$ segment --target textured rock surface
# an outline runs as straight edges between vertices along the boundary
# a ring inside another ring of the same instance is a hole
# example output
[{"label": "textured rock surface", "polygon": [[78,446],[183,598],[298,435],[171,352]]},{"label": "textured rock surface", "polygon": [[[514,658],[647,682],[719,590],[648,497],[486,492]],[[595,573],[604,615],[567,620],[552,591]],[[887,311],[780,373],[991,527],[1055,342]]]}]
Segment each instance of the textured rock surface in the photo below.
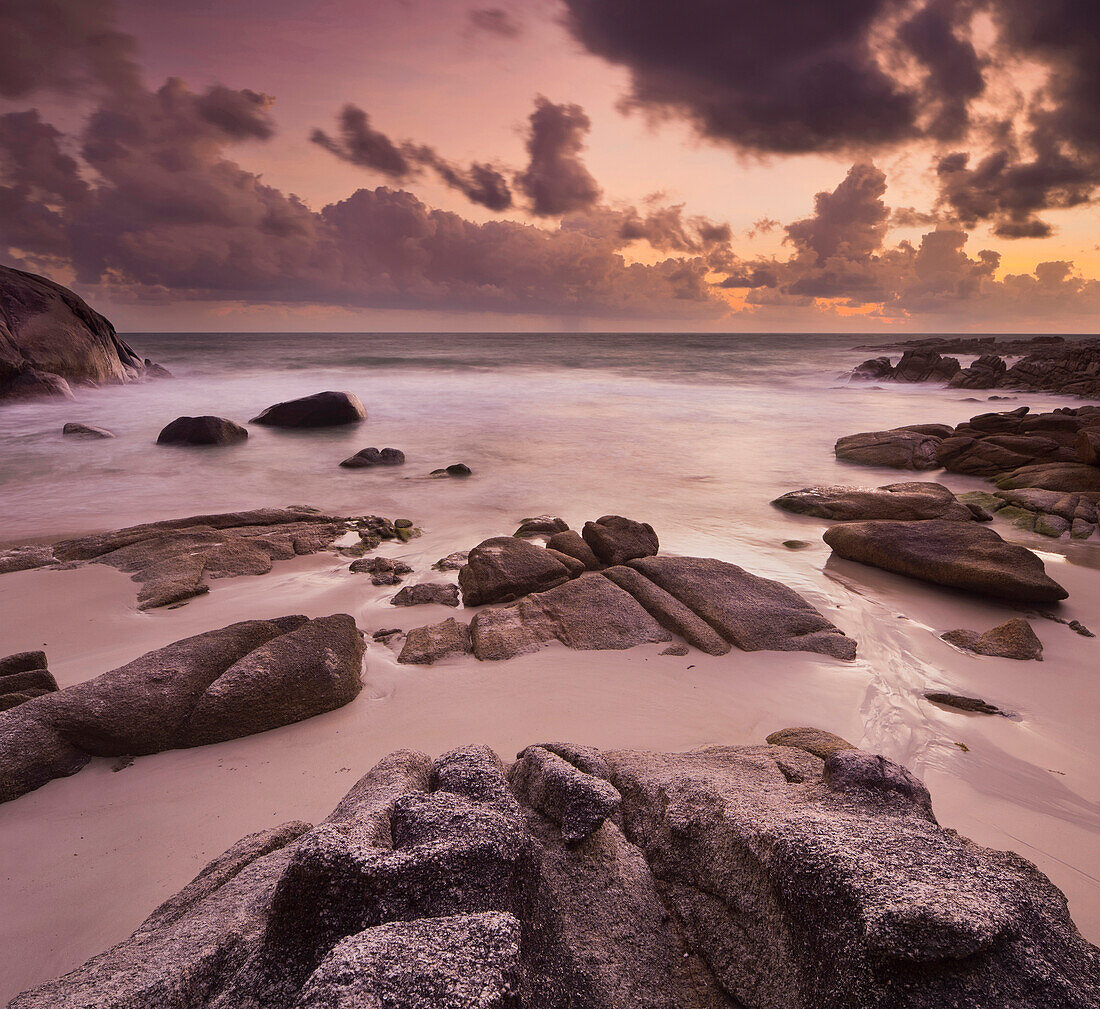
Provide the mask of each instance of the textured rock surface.
[{"label": "textured rock surface", "polygon": [[99,427],[76,422],[67,422],[62,429],[62,434],[66,437],[94,440],[102,440],[116,438],[115,434],[109,430]]},{"label": "textured rock surface", "polygon": [[942,692],[925,692],[925,698],[937,704],[963,711],[982,714],[1006,714],[1000,709],[979,698],[974,698]]},{"label": "textured rock surface", "polygon": [[771,503],[787,511],[838,521],[869,519],[920,520],[940,518],[967,522],[974,517],[970,509],[960,502],[948,488],[934,482],[907,482],[887,485],[874,489],[846,487],[812,487],[786,493]]},{"label": "textured rock surface", "polygon": [[375,447],[368,447],[345,459],[339,464],[343,468],[369,468],[379,466],[393,466],[405,464],[405,455],[401,450],[387,447],[380,450]]},{"label": "textured rock surface", "polygon": [[547,540],[547,547],[565,555],[570,556],[582,562],[588,570],[598,570],[602,565],[599,559],[588,544],[579,533],[573,529],[553,534]]},{"label": "textured rock surface", "polygon": [[936,436],[901,428],[892,430],[860,433],[842,437],[836,443],[834,451],[837,458],[848,462],[902,469],[926,470],[938,468],[936,453],[942,439]]},{"label": "textured rock surface", "polygon": [[524,518],[513,535],[520,538],[549,537],[570,530],[568,525],[562,518],[547,515]]},{"label": "textured rock surface", "polygon": [[360,399],[352,393],[341,391],[327,391],[280,403],[268,407],[249,422],[268,426],[297,428],[306,428],[354,424],[366,420],[366,411]]},{"label": "textured rock surface", "polygon": [[1016,617],[983,633],[966,629],[951,630],[941,635],[944,640],[956,646],[979,654],[1024,660],[1033,659],[1042,660],[1042,643],[1027,620],[1022,617]]},{"label": "textured rock surface", "polygon": [[169,444],[203,446],[236,444],[247,439],[248,433],[244,427],[228,419],[208,415],[196,417],[185,416],[177,418],[162,429],[157,439],[157,444]]},{"label": "textured rock surface", "polygon": [[822,537],[838,556],[941,585],[1019,602],[1056,602],[1067,597],[1067,591],[1047,575],[1041,559],[1025,548],[1007,543],[991,529],[970,523],[936,520],[913,522],[875,520],[841,524],[829,528]]},{"label": "textured rock surface", "polygon": [[[902,767],[856,749],[840,750],[826,760],[787,746],[713,747],[682,754],[599,751],[557,743],[527,749],[510,774],[486,747],[464,747],[432,761],[421,754],[399,750],[376,765],[318,827],[293,823],[244,838],[150,916],[131,937],[67,975],[15,998],[12,1009],[459,1009],[939,1009],[1092,1009],[1100,999],[1100,952],[1082,940],[1070,920],[1064,897],[1036,868],[1017,855],[982,848],[935,823],[923,786]],[[581,820],[584,839],[568,840],[561,824]]]},{"label": "textured rock surface", "polygon": [[582,530],[582,536],[600,562],[609,565],[620,565],[634,559],[655,555],[659,548],[658,538],[651,525],[615,515],[606,515],[593,522],[586,522]]},{"label": "textured rock surface", "polygon": [[41,649],[16,653],[0,658],[0,711],[6,711],[34,698],[58,690],[58,685],[52,673],[48,671],[46,654]]},{"label": "textured rock surface", "polygon": [[398,658],[399,663],[412,664],[429,664],[439,659],[454,655],[468,654],[471,650],[470,625],[457,621],[454,617],[436,624],[414,628],[409,631]]},{"label": "textured rock surface", "polygon": [[399,591],[390,601],[393,606],[410,606],[432,604],[456,607],[459,605],[459,595],[457,586],[447,582],[439,583],[420,583],[407,586]]},{"label": "textured rock surface", "polygon": [[43,277],[0,266],[0,399],[45,395],[72,396],[68,382],[99,384],[133,382],[149,375],[168,374],[164,369],[148,365],[117,335],[111,323],[93,310],[72,291]]},{"label": "textured rock surface", "polygon": [[767,736],[767,742],[773,745],[790,747],[806,751],[824,760],[840,750],[854,748],[851,743],[832,733],[811,727],[792,727],[776,731]]},{"label": "textured rock surface", "polygon": [[531,593],[551,588],[570,579],[570,571],[563,562],[541,547],[526,540],[509,536],[500,536],[485,540],[470,551],[466,564],[459,572],[458,580],[465,606],[476,606],[490,603],[511,601]]},{"label": "textured rock surface", "polygon": [[312,620],[302,616],[242,622],[187,638],[146,654],[128,664],[87,681],[30,700],[0,715],[0,801],[11,800],[52,780],[78,771],[91,758],[146,754],[235,738],[304,719],[347,703],[359,693],[364,644],[352,618],[346,613]]},{"label": "textured rock surface", "polygon": [[47,546],[0,551],[0,573],[42,566],[58,562],[102,562],[127,573],[142,586],[137,596],[140,610],[183,602],[209,590],[207,579],[243,575],[261,575],[270,572],[274,562],[316,552],[330,546],[347,528],[347,520],[303,509],[259,509],[254,511],[211,514],[150,523],[63,541]]}]

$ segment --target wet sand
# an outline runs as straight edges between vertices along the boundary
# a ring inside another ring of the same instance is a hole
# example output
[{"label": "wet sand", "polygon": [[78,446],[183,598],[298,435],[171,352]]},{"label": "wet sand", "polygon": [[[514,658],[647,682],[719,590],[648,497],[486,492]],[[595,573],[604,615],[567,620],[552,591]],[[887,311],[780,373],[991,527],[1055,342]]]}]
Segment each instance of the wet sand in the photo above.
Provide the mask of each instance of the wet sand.
[{"label": "wet sand", "polygon": [[[1037,863],[1068,895],[1073,916],[1087,938],[1100,939],[1100,802],[1094,769],[1100,757],[1094,642],[1046,620],[1034,621],[1046,651],[1043,663],[970,656],[938,640],[937,633],[955,626],[987,628],[1015,611],[830,557],[819,538],[824,522],[792,516],[789,532],[816,545],[784,560],[798,571],[787,579],[861,644],[854,664],[801,653],[659,656],[660,645],[619,652],[575,652],[558,645],[506,662],[480,663],[464,656],[424,667],[398,665],[393,649],[370,643],[361,695],[345,708],[293,725],[233,742],[142,757],[117,773],[109,760],[95,760],[84,770],[0,807],[0,849],[7,853],[0,885],[0,949],[5,950],[0,999],[66,970],[127,935],[157,903],[181,887],[211,858],[247,832],[291,819],[319,820],[380,756],[402,746],[437,754],[464,742],[488,742],[507,759],[525,744],[562,738],[598,746],[680,750],[712,743],[753,743],[785,725],[815,724],[907,764],[929,784],[940,821],[986,845],[1015,850]],[[214,581],[210,593],[176,609],[139,613],[129,577],[103,565],[23,572],[0,577],[0,608],[6,616],[5,646],[44,647],[61,685],[77,682],[182,637],[240,619],[352,612],[362,630],[412,626],[467,613],[440,606],[394,608],[387,603],[396,590],[347,571],[348,560],[326,553],[277,564],[271,575]],[[407,545],[387,543],[377,553],[405,558],[416,571],[406,582],[454,577],[429,570],[432,560],[472,543],[456,540],[440,515],[421,519],[429,532]],[[1072,593],[1063,613],[1100,629],[1096,571],[1048,555],[1049,569]],[[923,700],[923,691],[937,689],[981,697],[1017,714],[1014,720],[949,711]]]}]

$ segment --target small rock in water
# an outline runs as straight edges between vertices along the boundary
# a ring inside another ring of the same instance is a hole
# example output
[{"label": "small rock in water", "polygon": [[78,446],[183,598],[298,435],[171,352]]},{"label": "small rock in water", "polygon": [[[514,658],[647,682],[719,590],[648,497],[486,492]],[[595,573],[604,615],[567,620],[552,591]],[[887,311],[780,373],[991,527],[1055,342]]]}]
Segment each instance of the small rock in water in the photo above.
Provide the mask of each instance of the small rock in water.
[{"label": "small rock in water", "polygon": [[373,557],[356,560],[350,565],[349,570],[354,573],[368,573],[372,575],[372,584],[377,585],[391,585],[399,583],[405,575],[410,574],[413,569],[404,561],[381,557]]},{"label": "small rock in water", "polygon": [[468,559],[469,551],[456,551],[437,561],[432,565],[433,569],[444,571],[460,570],[466,564]]},{"label": "small rock in water", "polygon": [[980,654],[1021,660],[1042,659],[1042,644],[1027,620],[1021,617],[1016,617],[984,633],[966,629],[951,630],[941,635],[942,639],[960,648]]},{"label": "small rock in water", "polygon": [[112,439],[116,437],[115,433],[100,427],[74,422],[68,422],[63,427],[62,432],[63,436],[87,439]]},{"label": "small rock in water", "polygon": [[342,461],[339,465],[345,468],[369,468],[379,466],[394,466],[404,464],[405,456],[402,451],[394,448],[384,448],[380,450],[375,447],[369,447],[361,450],[354,455]]},{"label": "small rock in water", "polygon": [[248,439],[248,432],[243,426],[225,418],[207,415],[198,417],[182,416],[171,422],[161,430],[156,444],[169,445],[209,446],[234,444]]},{"label": "small rock in water", "polygon": [[405,587],[390,600],[391,604],[397,606],[409,606],[429,604],[433,604],[457,607],[459,603],[459,596],[458,587],[452,583],[421,583]]},{"label": "small rock in water", "polygon": [[994,715],[1005,715],[1005,712],[979,698],[974,698],[946,693],[928,692],[924,694],[926,699],[938,704],[969,712]]},{"label": "small rock in water", "polygon": [[360,399],[352,393],[340,391],[326,391],[309,396],[276,404],[266,409],[252,419],[251,423],[288,428],[307,428],[344,425],[358,423],[366,419],[366,411]]},{"label": "small rock in water", "polygon": [[463,463],[456,463],[443,468],[433,470],[430,475],[434,477],[467,477],[473,474],[469,466]]},{"label": "small rock in water", "polygon": [[781,543],[786,548],[792,550],[800,550],[808,548],[813,544],[806,541],[798,540],[786,540]]}]

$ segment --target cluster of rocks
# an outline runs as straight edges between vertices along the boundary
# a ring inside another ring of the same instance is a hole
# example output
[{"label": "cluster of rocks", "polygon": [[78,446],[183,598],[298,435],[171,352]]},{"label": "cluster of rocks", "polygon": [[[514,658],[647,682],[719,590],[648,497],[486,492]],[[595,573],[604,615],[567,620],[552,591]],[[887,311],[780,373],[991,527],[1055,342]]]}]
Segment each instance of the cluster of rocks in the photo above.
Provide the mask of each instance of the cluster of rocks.
[{"label": "cluster of rocks", "polygon": [[1027,405],[1011,411],[980,414],[955,427],[931,424],[845,436],[836,441],[837,458],[861,464],[920,470],[938,469],[990,479],[1000,490],[994,495],[972,495],[970,501],[992,511],[1013,508],[1001,515],[1045,535],[1057,537],[1068,533],[1085,540],[1097,530],[1097,505],[1100,500],[1100,407],[1061,408],[1049,413],[1031,414]]},{"label": "cluster of rocks", "polygon": [[34,698],[59,690],[56,680],[49,670],[45,653],[40,650],[20,652],[0,658],[0,712],[6,711]]},{"label": "cluster of rocks", "polygon": [[400,450],[390,447],[379,449],[375,447],[369,447],[361,450],[352,456],[342,461],[339,466],[346,468],[369,468],[379,466],[391,466],[402,465],[406,462],[404,453]]},{"label": "cluster of rocks", "polygon": [[946,1006],[1089,1009],[1100,1001],[1100,951],[1083,940],[1069,916],[1065,896],[1033,865],[1015,854],[986,849],[937,824],[928,791],[907,769],[827,733],[801,727],[772,735],[779,744],[711,747],[686,753],[606,751],[561,742],[528,746],[507,766],[486,746],[466,746],[437,758],[402,749],[382,759],[317,827],[298,820],[248,835],[213,861],[185,888],[154,910],[133,935],[72,972],[16,997],[10,1009],[184,1009],[320,1009],[386,1007],[397,1009],[731,1009],[747,1005],[805,1009],[941,1009]]},{"label": "cluster of rocks", "polygon": [[396,540],[405,543],[421,535],[421,530],[408,518],[388,519],[382,516],[370,515],[351,519],[350,525],[359,535],[360,543],[350,548],[344,548],[345,553],[357,554],[375,549],[384,541]]},{"label": "cluster of rocks", "polygon": [[29,545],[0,552],[0,573],[60,564],[104,563],[130,574],[141,586],[137,596],[140,610],[181,603],[209,590],[208,579],[242,575],[268,574],[276,561],[317,552],[328,547],[348,530],[349,520],[301,507],[212,514],[149,523],[62,541],[49,545]]},{"label": "cluster of rocks", "polygon": [[[709,654],[723,655],[733,648],[811,651],[842,659],[853,659],[857,645],[798,594],[783,584],[756,576],[735,565],[709,558],[657,556],[660,541],[650,525],[611,514],[585,524],[579,534],[562,521],[544,516],[524,521],[515,535],[489,538],[472,549],[457,573],[465,607],[483,607],[468,625],[453,619],[408,631],[398,661],[406,663],[428,663],[445,656],[471,652],[480,660],[508,659],[556,641],[576,649],[623,649],[646,643],[684,642]],[[533,541],[544,537],[545,546]]]},{"label": "cluster of rocks", "polygon": [[412,567],[402,560],[381,557],[361,558],[352,562],[349,569],[352,573],[367,573],[371,575],[372,584],[378,586],[399,584],[407,575],[412,573]]},{"label": "cluster of rocks", "polygon": [[941,635],[942,639],[962,649],[982,655],[1004,657],[1021,660],[1042,660],[1042,643],[1027,620],[1022,617],[1016,617],[983,633],[967,629],[950,630]]},{"label": "cluster of rocks", "polygon": [[169,375],[166,369],[138,356],[117,334],[111,323],[93,310],[72,291],[41,276],[0,266],[0,401],[47,397],[73,399],[71,384],[91,386],[132,382]]},{"label": "cluster of rocks", "polygon": [[0,715],[0,802],[11,800],[52,780],[78,772],[93,757],[135,756],[223,741],[292,723],[344,705],[360,693],[364,643],[352,617],[345,613],[314,619],[299,615],[238,623],[181,640],[89,680],[28,699]]},{"label": "cluster of rocks", "polygon": [[[1059,337],[997,343],[993,340],[963,341],[927,341],[905,350],[897,364],[893,365],[889,357],[877,357],[863,362],[852,371],[851,378],[861,380],[917,382],[942,381],[952,388],[981,390],[1004,389],[1051,392],[1088,398],[1100,398],[1100,340],[1069,341]],[[978,358],[964,369],[956,357],[942,356],[951,353],[978,353]],[[1022,355],[1011,367],[1004,356]]]}]

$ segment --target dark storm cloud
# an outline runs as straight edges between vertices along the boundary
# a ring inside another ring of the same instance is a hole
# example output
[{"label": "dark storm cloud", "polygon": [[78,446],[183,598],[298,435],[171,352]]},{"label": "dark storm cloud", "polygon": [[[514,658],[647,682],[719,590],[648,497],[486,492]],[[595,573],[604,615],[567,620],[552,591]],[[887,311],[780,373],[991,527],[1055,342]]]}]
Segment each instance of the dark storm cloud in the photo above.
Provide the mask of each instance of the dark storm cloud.
[{"label": "dark storm cloud", "polygon": [[529,156],[528,168],[515,179],[516,186],[530,198],[532,212],[540,216],[555,216],[592,207],[599,201],[601,190],[581,159],[585,137],[592,126],[582,107],[574,104],[556,104],[540,94],[536,100],[536,107],[530,116],[526,146]]},{"label": "dark storm cloud", "polygon": [[406,182],[421,175],[424,169],[430,169],[448,186],[461,192],[472,202],[496,211],[505,210],[513,204],[511,190],[503,174],[488,164],[473,162],[468,169],[463,169],[441,157],[434,148],[406,141],[397,144],[385,134],[372,128],[367,112],[349,103],[342,111],[339,118],[339,138],[334,139],[320,129],[312,131],[311,140],[342,159],[356,165],[379,172],[397,182]]},{"label": "dark storm cloud", "polygon": [[507,38],[514,38],[520,35],[522,30],[519,24],[508,11],[501,8],[482,8],[469,11],[469,17],[470,23],[475,29]]},{"label": "dark storm cloud", "polygon": [[882,198],[886,191],[886,176],[870,163],[859,163],[852,166],[844,180],[831,192],[819,192],[814,199],[815,211],[812,217],[788,225],[785,232],[801,253],[812,252],[817,263],[822,263],[831,258],[860,259],[881,246],[887,227],[889,213]]},{"label": "dark storm cloud", "polygon": [[889,77],[875,61],[869,35],[878,18],[901,8],[898,0],[841,0],[828,4],[809,4],[801,0],[773,0],[765,5],[751,0],[683,0],[675,5],[663,0],[564,0],[567,27],[588,50],[628,69],[631,77],[630,103],[689,117],[709,136],[761,151],[796,152],[843,149],[854,144],[880,144],[906,139],[917,131],[918,94]]},{"label": "dark storm cloud", "polygon": [[235,90],[216,84],[196,100],[196,110],[203,119],[216,126],[227,136],[239,139],[267,139],[273,135],[274,129],[266,110],[273,104],[274,99],[270,96],[247,89]]}]

